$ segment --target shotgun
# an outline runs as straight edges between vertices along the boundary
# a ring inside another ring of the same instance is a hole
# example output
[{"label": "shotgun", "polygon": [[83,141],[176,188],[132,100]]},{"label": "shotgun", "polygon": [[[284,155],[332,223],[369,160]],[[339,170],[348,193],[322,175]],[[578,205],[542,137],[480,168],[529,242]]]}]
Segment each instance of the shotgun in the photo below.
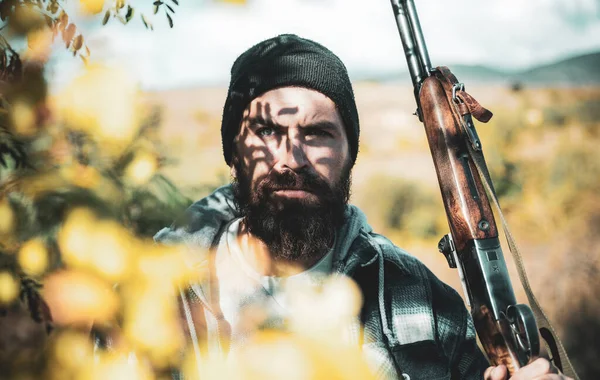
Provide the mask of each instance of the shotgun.
[{"label": "shotgun", "polygon": [[[530,290],[521,259],[501,212],[483,155],[481,142],[477,134],[473,119],[486,123],[493,115],[465,91],[465,86],[457,80],[447,67],[432,67],[413,0],[391,0],[392,6],[412,81],[417,108],[416,115],[424,125],[440,188],[449,225],[450,232],[441,239],[438,246],[452,268],[457,268],[479,340],[490,362],[494,365],[506,364],[510,375],[540,355],[540,334],[544,340],[554,366],[567,375],[578,379],[561,343]],[[489,200],[492,199],[502,220],[505,233],[531,306],[517,303],[500,243],[497,227]]]}]

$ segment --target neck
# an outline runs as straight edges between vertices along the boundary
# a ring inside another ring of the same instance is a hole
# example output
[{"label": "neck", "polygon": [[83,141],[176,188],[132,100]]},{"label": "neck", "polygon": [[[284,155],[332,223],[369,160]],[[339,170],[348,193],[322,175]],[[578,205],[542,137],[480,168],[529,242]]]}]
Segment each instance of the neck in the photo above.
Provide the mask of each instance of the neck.
[{"label": "neck", "polygon": [[324,257],[328,252],[325,252],[317,257],[301,258],[292,262],[285,260],[277,259],[275,255],[270,251],[268,246],[261,240],[250,233],[244,223],[241,222],[238,237],[240,246],[245,260],[259,275],[267,276],[288,277],[302,272],[312,267]]}]

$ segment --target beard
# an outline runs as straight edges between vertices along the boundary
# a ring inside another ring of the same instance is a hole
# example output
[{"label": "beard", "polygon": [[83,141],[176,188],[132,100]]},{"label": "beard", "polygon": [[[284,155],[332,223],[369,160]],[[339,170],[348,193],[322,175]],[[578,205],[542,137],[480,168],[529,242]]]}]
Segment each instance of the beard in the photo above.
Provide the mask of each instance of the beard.
[{"label": "beard", "polygon": [[[293,171],[287,170],[281,172],[273,170],[252,189],[250,176],[238,163],[234,163],[238,177],[232,181],[235,199],[243,218],[244,227],[255,237],[260,239],[267,247],[272,259],[300,264],[313,264],[326,254],[334,241],[336,231],[343,225],[345,209],[350,196],[351,174],[351,165],[347,165],[342,172],[338,181],[332,187],[315,173],[308,170]],[[275,190],[303,190],[315,195],[303,198],[288,198],[275,195]]]}]

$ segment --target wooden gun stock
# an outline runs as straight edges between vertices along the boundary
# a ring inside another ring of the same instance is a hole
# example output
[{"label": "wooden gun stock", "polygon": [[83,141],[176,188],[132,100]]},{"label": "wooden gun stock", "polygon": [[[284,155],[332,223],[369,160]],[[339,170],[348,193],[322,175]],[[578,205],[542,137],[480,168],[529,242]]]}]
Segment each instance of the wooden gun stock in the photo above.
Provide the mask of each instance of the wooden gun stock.
[{"label": "wooden gun stock", "polygon": [[[446,256],[451,266],[459,269],[478,335],[490,361],[494,364],[505,364],[511,374],[529,361],[537,352],[522,350],[515,336],[507,310],[511,307],[523,308],[524,305],[517,305],[499,243],[497,227],[485,190],[469,151],[469,139],[466,135],[462,117],[457,111],[460,100],[452,83],[439,69],[424,80],[419,95],[423,120],[451,232],[440,243],[440,249]],[[533,345],[539,347],[535,336]],[[537,334],[534,321],[533,333]]]}]

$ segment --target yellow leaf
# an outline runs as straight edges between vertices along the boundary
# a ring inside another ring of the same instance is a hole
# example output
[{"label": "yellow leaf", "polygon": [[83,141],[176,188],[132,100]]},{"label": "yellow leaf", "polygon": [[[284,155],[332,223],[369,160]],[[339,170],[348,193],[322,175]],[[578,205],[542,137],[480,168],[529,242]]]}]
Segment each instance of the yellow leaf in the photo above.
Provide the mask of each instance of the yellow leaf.
[{"label": "yellow leaf", "polygon": [[18,134],[25,136],[30,136],[34,134],[35,130],[36,118],[34,110],[32,106],[22,101],[18,101],[14,103],[11,114],[14,127]]},{"label": "yellow leaf", "polygon": [[163,367],[173,364],[178,358],[185,343],[185,339],[181,328],[176,297],[170,293],[166,293],[158,286],[149,286],[136,293],[132,294],[126,301],[124,315],[124,332],[129,341],[148,354],[154,364]]},{"label": "yellow leaf", "polygon": [[134,251],[132,238],[125,229],[116,223],[96,220],[95,216],[88,210],[78,209],[70,213],[59,235],[59,246],[63,255],[63,260],[69,267],[89,270],[110,281],[115,282],[127,278],[131,269],[131,262]]},{"label": "yellow leaf", "polygon": [[19,289],[20,287],[18,282],[15,278],[11,273],[4,271],[6,272],[0,272],[0,304],[8,304],[15,300],[19,293]]},{"label": "yellow leaf", "polygon": [[74,51],[78,51],[83,45],[83,37],[81,34],[77,36],[73,42],[73,43],[72,47]]},{"label": "yellow leaf", "polygon": [[10,204],[6,198],[3,198],[0,202],[0,235],[5,235],[9,234],[13,231],[15,219],[14,213]]},{"label": "yellow leaf", "polygon": [[138,153],[132,162],[128,166],[126,170],[126,175],[131,181],[137,185],[141,185],[145,183],[153,176],[156,171],[158,167],[158,163],[157,159],[154,155],[147,153]]},{"label": "yellow leaf", "polygon": [[70,324],[86,326],[93,321],[99,323],[108,322],[112,320],[118,308],[119,304],[117,296],[108,284],[89,274],[82,272],[70,270],[56,272],[47,277],[44,282],[44,298],[50,307],[54,321],[58,324]]},{"label": "yellow leaf", "polygon": [[53,43],[53,34],[51,29],[47,27],[44,28],[36,29],[29,32],[27,35],[28,50],[24,53],[28,60],[32,60],[43,63],[48,60],[51,52],[51,48]]},{"label": "yellow leaf", "polygon": [[19,251],[18,256],[18,260],[19,264],[25,273],[29,275],[36,276],[40,275],[47,269],[48,263],[48,252],[43,242],[39,240],[30,240],[23,245]]},{"label": "yellow leaf", "polygon": [[88,336],[72,331],[67,331],[62,333],[57,337],[54,352],[54,354],[57,364],[66,369],[74,370],[90,364],[93,359],[93,354],[94,348]]},{"label": "yellow leaf", "polygon": [[82,11],[87,14],[91,14],[91,15],[100,13],[103,9],[104,5],[104,0],[80,0],[81,8],[82,6]]}]

